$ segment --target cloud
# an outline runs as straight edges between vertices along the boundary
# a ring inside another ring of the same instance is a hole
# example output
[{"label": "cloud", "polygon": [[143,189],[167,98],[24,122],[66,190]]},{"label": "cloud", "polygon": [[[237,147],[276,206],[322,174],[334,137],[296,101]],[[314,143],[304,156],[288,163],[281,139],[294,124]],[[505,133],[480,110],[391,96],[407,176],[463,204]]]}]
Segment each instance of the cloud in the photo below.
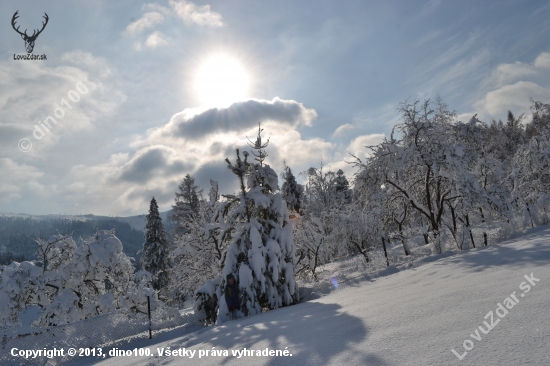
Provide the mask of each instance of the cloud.
[{"label": "cloud", "polygon": [[504,113],[508,110],[517,107],[528,108],[531,103],[529,99],[542,100],[550,100],[550,91],[532,82],[519,81],[511,85],[506,85],[496,90],[487,93],[481,101],[475,104],[475,107],[490,115],[495,116]]},{"label": "cloud", "polygon": [[302,135],[294,129],[282,131],[278,134],[269,134],[270,131],[266,128],[266,132],[265,136],[272,136],[270,142],[274,149],[270,156],[270,164],[275,167],[282,167],[284,159],[295,170],[299,172],[303,171],[313,164],[317,164],[323,161],[331,161],[333,157],[336,145],[321,138],[303,139]]},{"label": "cloud", "polygon": [[[461,61],[464,63],[470,63],[474,60],[479,59],[479,55],[471,54],[471,48],[476,45],[476,43],[481,36],[482,35],[478,32],[473,31],[465,42],[456,42],[457,34],[454,34],[440,43],[445,44],[449,43],[453,45],[444,52],[440,53],[428,62],[421,64],[419,72],[412,75],[411,79],[414,80],[416,79],[421,80],[432,75],[437,72],[442,73],[446,73],[446,67],[456,65],[457,60],[463,59],[467,56],[470,56],[470,61]],[[437,70],[444,70],[441,72]]]},{"label": "cloud", "polygon": [[149,11],[157,12],[162,13],[166,15],[170,13],[170,10],[167,8],[158,4],[154,3],[147,3],[142,6],[142,10]]},{"label": "cloud", "polygon": [[145,43],[146,46],[150,48],[156,48],[157,46],[161,46],[169,44],[163,38],[162,32],[156,31],[150,35],[147,39]]},{"label": "cloud", "polygon": [[173,202],[174,194],[181,179],[187,174],[193,175],[199,185],[207,190],[211,179],[219,180],[222,193],[234,193],[238,188],[238,180],[227,168],[225,158],[235,161],[235,148],[251,152],[247,136],[254,140],[257,133],[257,123],[261,121],[264,141],[270,140],[267,150],[269,156],[265,162],[278,172],[282,170],[284,159],[297,173],[311,166],[318,166],[323,160],[326,164],[335,160],[336,145],[320,138],[306,139],[295,129],[302,126],[310,127],[317,116],[316,112],[295,101],[275,98],[271,101],[255,100],[238,103],[223,109],[189,109],[176,114],[162,127],[148,131],[146,135],[136,140],[127,148],[128,152],[113,154],[106,162],[91,166],[82,165],[73,168],[67,180],[71,182],[66,199],[96,212],[105,212],[121,214],[133,214],[144,210],[153,195],[158,201],[161,209],[168,209]]},{"label": "cloud", "polygon": [[167,147],[153,146],[133,153],[119,153],[111,155],[107,161],[94,165],[89,165],[82,164],[73,166],[66,178],[70,183],[63,187],[63,206],[73,210],[76,209],[80,210],[85,209],[87,213],[114,214],[127,214],[144,213],[153,195],[166,205],[173,199],[178,183],[181,179],[178,168],[184,168],[183,163],[177,159],[174,151]]},{"label": "cloud", "polygon": [[491,56],[489,50],[481,50],[477,52],[452,61],[453,63],[447,67],[439,69],[439,71],[434,70],[433,76],[426,75],[428,81],[423,86],[424,91],[430,94],[436,94],[440,92],[449,95],[464,92],[464,85],[462,81],[468,78],[480,78],[483,72],[483,66],[489,61]]},{"label": "cloud", "polygon": [[531,78],[541,74],[546,69],[550,68],[550,53],[542,52],[535,60],[532,64],[525,63],[517,61],[513,63],[503,64],[498,65],[496,69],[492,73],[489,82],[490,82],[499,87],[514,82]]},{"label": "cloud", "polygon": [[365,146],[371,146],[376,145],[382,142],[385,137],[384,134],[370,134],[364,135],[359,136],[352,140],[348,147],[347,147],[346,151],[360,158],[364,158],[370,152]]},{"label": "cloud", "polygon": [[[467,122],[475,115],[476,115],[476,112],[467,112],[465,113],[457,114],[456,119],[458,121],[466,123]],[[475,117],[478,118],[479,120],[479,117]]]},{"label": "cloud", "polygon": [[105,78],[112,75],[113,73],[106,60],[102,57],[95,56],[90,53],[79,50],[74,50],[62,54],[61,59],[62,61],[67,63],[72,64],[80,68],[86,69],[89,72],[91,72],[100,78]]},{"label": "cloud", "polygon": [[[31,62],[14,64],[7,62],[0,62],[0,113],[3,117],[0,121],[0,139],[13,148],[6,149],[7,156],[19,156],[20,152],[17,148],[17,141],[22,138],[33,138],[34,126],[50,117],[56,120],[57,124],[49,120],[53,128],[39,141],[33,140],[33,149],[25,155],[43,160],[43,153],[58,142],[63,135],[73,135],[80,131],[89,131],[99,127],[106,116],[111,114],[126,97],[109,83],[109,77],[113,72],[104,59],[79,50],[75,50],[61,55],[59,59],[65,63],[56,67],[51,67],[46,63]],[[62,99],[66,100],[60,105]]]},{"label": "cloud", "polygon": [[532,76],[537,73],[536,67],[532,65],[527,64],[519,62],[517,62],[510,64],[501,64],[492,72],[491,79],[499,86],[505,85],[511,82],[523,79],[523,78]]},{"label": "cloud", "polygon": [[542,52],[536,58],[533,63],[516,62],[499,64],[492,72],[489,77],[481,83],[481,90],[485,90],[483,95],[477,102],[473,103],[474,111],[459,115],[460,118],[466,120],[473,115],[477,113],[479,119],[484,120],[501,118],[509,109],[516,114],[529,112],[528,108],[532,104],[530,99],[539,100],[550,100],[550,90],[547,85],[549,81],[547,72],[550,67],[550,53]]},{"label": "cloud", "polygon": [[478,86],[479,80],[486,77],[487,64],[491,61],[492,55],[489,49],[477,47],[484,34],[479,28],[474,28],[466,34],[456,31],[457,25],[461,23],[460,18],[438,30],[433,30],[429,32],[412,46],[412,51],[424,57],[424,61],[416,63],[412,71],[408,72],[404,84],[415,85],[417,90],[412,92],[418,97],[427,98],[442,94],[446,100],[463,99],[464,95],[471,97],[471,88],[469,84],[474,83]]},{"label": "cloud", "polygon": [[550,68],[550,53],[543,52],[538,56],[534,62],[534,66],[537,68],[542,69],[546,69]]},{"label": "cloud", "polygon": [[[238,180],[227,168],[225,158],[235,161],[235,148],[251,152],[247,136],[254,140],[257,132],[257,123],[261,122],[264,141],[269,139],[267,163],[277,172],[281,172],[284,160],[297,174],[312,166],[319,166],[322,162],[327,166],[347,168],[342,161],[344,147],[320,138],[305,138],[298,129],[312,127],[317,117],[317,112],[296,101],[276,98],[272,100],[251,100],[235,103],[227,108],[213,109],[187,109],[174,115],[161,127],[149,130],[144,136],[134,138],[133,142],[125,146],[117,146],[118,153],[112,153],[105,158],[101,151],[92,159],[79,158],[63,160],[70,168],[61,175],[50,173],[52,165],[27,165],[5,158],[0,163],[1,171],[11,175],[0,183],[1,200],[10,204],[3,206],[37,211],[33,204],[39,199],[44,210],[51,212],[78,212],[125,215],[143,213],[147,208],[152,195],[157,199],[162,210],[169,209],[173,202],[178,185],[186,174],[192,174],[203,189],[208,190],[210,179],[219,180],[221,193],[233,193],[238,190]],[[103,60],[82,52],[75,52],[61,57],[75,66],[65,66],[64,72],[72,72],[78,77],[87,75],[85,70],[109,67]],[[47,69],[39,72],[55,75],[52,80],[55,84],[64,79],[57,73]],[[53,150],[43,158],[55,162],[54,153],[67,154],[66,150],[60,151]],[[91,96],[102,89],[90,83],[90,92],[86,97]],[[33,162],[37,157],[22,154],[17,150],[19,156]],[[70,83],[60,83],[59,91],[74,82],[69,78]],[[14,121],[9,127],[16,133]],[[21,111],[24,107],[20,105],[16,110]],[[106,144],[99,144],[102,150]],[[3,89],[0,96],[2,102]]]},{"label": "cloud", "polygon": [[332,136],[335,137],[339,135],[344,134],[348,131],[353,129],[355,127],[351,124],[349,123],[345,123],[347,124],[340,125],[334,132]]},{"label": "cloud", "polygon": [[440,6],[442,2],[441,0],[430,0],[424,4],[421,8],[418,13],[415,13],[413,17],[416,21],[420,21],[424,20],[433,14]]},{"label": "cloud", "polygon": [[124,34],[132,36],[136,35],[140,33],[144,30],[152,27],[159,23],[164,22],[164,16],[158,12],[149,12],[144,14],[141,18],[127,26],[123,33]]},{"label": "cloud", "polygon": [[[165,16],[175,16],[184,20],[187,25],[194,25],[218,27],[223,25],[220,14],[210,10],[210,5],[198,6],[191,2],[183,0],[170,0],[169,2],[174,12],[172,12],[167,8],[155,3],[143,4],[142,9],[147,12],[139,19],[127,26],[123,32],[124,35],[131,36],[135,36],[141,33],[145,30],[152,28],[165,21]],[[149,36],[145,42],[145,47],[154,48],[168,44],[159,31],[155,31]],[[138,41],[134,43],[134,48],[139,51],[143,48],[142,42]]]},{"label": "cloud", "polygon": [[[208,192],[210,185],[209,181],[211,179],[219,182],[219,188],[221,193],[228,194],[236,193],[238,186],[236,183],[236,177],[227,167],[227,163],[222,160],[218,160],[214,161],[206,162],[199,167],[194,171],[192,173],[196,183],[199,187],[203,188],[206,193]],[[233,161],[233,155],[229,158]],[[173,192],[171,199],[175,197]]]},{"label": "cloud", "polygon": [[137,152],[134,157],[122,166],[118,175],[118,181],[132,182],[141,184],[146,183],[155,178],[160,176],[164,179],[182,174],[187,170],[191,169],[193,165],[186,164],[181,160],[177,158],[175,150],[165,146],[154,146],[149,148],[143,149]]},{"label": "cloud", "polygon": [[[129,189],[116,200],[117,204],[128,209],[137,205],[141,207],[147,207],[152,197],[154,197],[159,202],[164,202],[165,209],[171,208],[166,203],[173,203],[175,195],[174,193],[177,188],[177,182],[174,181],[162,186],[148,187],[138,186],[134,186]],[[131,210],[126,212],[132,212]]]},{"label": "cloud", "polygon": [[170,0],[169,3],[179,17],[188,25],[196,24],[203,26],[219,27],[223,25],[221,18],[221,14],[214,12],[210,10],[210,5],[198,6],[191,2],[184,0]]},{"label": "cloud", "polygon": [[64,198],[70,205],[77,203],[79,207],[85,207],[88,212],[99,212],[103,214],[133,214],[143,212],[153,195],[160,204],[164,204],[164,209],[168,209],[174,198],[174,193],[183,176],[195,169],[193,162],[198,159],[189,159],[190,155],[167,146],[153,145],[134,152],[113,154],[107,161],[94,165],[89,166],[82,164],[73,167],[66,180],[72,182],[63,188]]},{"label": "cloud", "polygon": [[19,164],[13,160],[8,158],[0,158],[0,170],[2,173],[2,180],[0,180],[0,202],[6,204],[13,200],[20,198],[25,193],[24,190],[29,190],[37,193],[44,190],[43,186],[36,181],[45,174],[36,168],[25,164]]},{"label": "cloud", "polygon": [[192,109],[187,109],[173,116],[168,124],[156,132],[157,135],[166,136],[176,136],[186,139],[195,139],[222,132],[241,132],[255,126],[260,122],[274,121],[292,128],[301,125],[311,125],[312,121],[317,117],[317,113],[312,109],[305,108],[302,104],[292,100],[285,100],[275,97],[272,101],[260,100],[252,100],[237,102],[226,108],[214,108],[203,111]]}]

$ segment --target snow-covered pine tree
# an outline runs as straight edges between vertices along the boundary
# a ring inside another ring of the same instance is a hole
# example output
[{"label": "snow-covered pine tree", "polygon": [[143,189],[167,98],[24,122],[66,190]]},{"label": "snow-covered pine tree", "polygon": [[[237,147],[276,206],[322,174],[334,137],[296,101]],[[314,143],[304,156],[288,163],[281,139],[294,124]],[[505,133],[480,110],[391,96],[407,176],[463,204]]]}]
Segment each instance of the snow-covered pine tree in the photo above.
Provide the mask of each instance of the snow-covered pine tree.
[{"label": "snow-covered pine tree", "polygon": [[144,269],[153,275],[152,285],[156,290],[160,290],[166,287],[168,283],[169,255],[169,244],[166,232],[159,212],[157,202],[153,196],[150,205],[149,214],[146,216],[147,220],[145,238],[142,251],[141,263]]},{"label": "snow-covered pine tree", "polygon": [[227,201],[220,205],[219,211],[224,213],[219,219],[226,233],[231,233],[225,238],[232,240],[225,254],[221,285],[218,288],[218,323],[226,321],[228,317],[227,305],[220,291],[224,288],[226,276],[230,273],[234,274],[238,282],[242,300],[242,309],[245,315],[252,315],[264,311],[294,304],[299,300],[298,288],[295,281],[295,248],[286,204],[278,191],[278,176],[269,165],[264,164],[264,160],[267,156],[265,149],[269,141],[262,143],[261,134],[262,130],[259,126],[257,139],[251,146],[257,163],[248,162],[248,153],[243,151],[244,159],[243,161],[237,148],[237,162],[231,163],[227,158],[228,167],[239,179],[240,191],[237,196],[227,195]]},{"label": "snow-covered pine tree", "polygon": [[300,184],[298,184],[292,172],[290,167],[285,164],[284,169],[284,182],[281,189],[282,197],[286,201],[288,209],[295,212],[299,213],[301,208],[303,188]]},{"label": "snow-covered pine tree", "polygon": [[177,224],[173,231],[175,235],[180,235],[188,231],[189,222],[191,217],[198,214],[201,195],[202,197],[202,191],[195,183],[195,178],[187,174],[178,187],[179,192],[176,192],[175,205],[172,206],[173,210],[172,218]]},{"label": "snow-covered pine tree", "polygon": [[334,183],[334,188],[338,197],[342,199],[347,203],[351,203],[352,193],[349,187],[349,183],[344,173],[340,168],[336,173],[336,177]]}]

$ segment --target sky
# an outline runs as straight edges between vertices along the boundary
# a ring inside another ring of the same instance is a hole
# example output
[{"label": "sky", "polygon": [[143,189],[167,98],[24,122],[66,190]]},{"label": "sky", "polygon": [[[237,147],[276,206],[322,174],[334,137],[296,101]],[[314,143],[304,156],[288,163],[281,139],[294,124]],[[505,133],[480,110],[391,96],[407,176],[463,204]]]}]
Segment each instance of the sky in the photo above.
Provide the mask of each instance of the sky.
[{"label": "sky", "polygon": [[[367,146],[379,143],[399,120],[397,109],[403,100],[441,97],[457,115],[458,120],[466,121],[474,114],[484,122],[506,118],[508,109],[515,114],[529,113],[530,99],[550,103],[550,3],[543,1],[324,1],[209,1],[162,0],[157,2],[84,0],[80,1],[1,1],[0,10],[0,213],[132,215],[146,213],[153,195],[163,211],[171,208],[179,182],[189,173],[207,194],[211,179],[219,181],[221,193],[233,193],[238,186],[224,159],[235,160],[235,149],[249,150],[247,137],[254,141],[260,121],[265,139],[270,138],[266,162],[280,174],[286,161],[300,181],[308,167],[343,170],[351,181],[354,171],[349,152],[364,158]],[[24,41],[11,24],[16,10],[15,28],[28,35],[41,28],[47,14],[48,22],[35,41],[33,55],[46,55],[46,60],[15,59],[27,54]]]}]

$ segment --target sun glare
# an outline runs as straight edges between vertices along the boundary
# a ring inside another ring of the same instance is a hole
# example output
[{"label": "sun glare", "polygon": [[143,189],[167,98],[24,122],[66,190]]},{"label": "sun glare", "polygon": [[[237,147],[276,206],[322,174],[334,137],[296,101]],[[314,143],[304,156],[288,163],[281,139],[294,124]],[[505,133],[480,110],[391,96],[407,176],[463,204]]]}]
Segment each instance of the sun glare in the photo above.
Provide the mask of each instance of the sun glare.
[{"label": "sun glare", "polygon": [[196,88],[200,99],[203,104],[212,107],[225,107],[235,102],[242,100],[247,97],[248,87],[249,82],[248,77],[243,68],[237,60],[225,55],[217,55],[208,59],[201,65],[196,78]]}]

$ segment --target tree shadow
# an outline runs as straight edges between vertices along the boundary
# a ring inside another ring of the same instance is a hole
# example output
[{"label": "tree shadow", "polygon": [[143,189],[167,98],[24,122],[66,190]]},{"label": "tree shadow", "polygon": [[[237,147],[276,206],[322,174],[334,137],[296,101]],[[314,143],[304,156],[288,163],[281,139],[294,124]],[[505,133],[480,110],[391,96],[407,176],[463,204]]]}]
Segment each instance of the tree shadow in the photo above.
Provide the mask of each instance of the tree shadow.
[{"label": "tree shadow", "polygon": [[[435,265],[448,265],[449,263],[460,264],[464,267],[480,272],[488,268],[506,265],[513,268],[529,266],[538,266],[547,265],[550,261],[550,227],[545,226],[527,230],[524,235],[518,236],[500,243],[487,246],[479,246],[475,249],[457,253],[456,255],[449,256],[438,261]],[[520,241],[525,241],[527,245],[511,245]],[[436,260],[440,258],[434,256]]]},{"label": "tree shadow", "polygon": [[340,363],[346,360],[354,364],[383,365],[387,364],[383,359],[368,350],[357,347],[366,340],[368,332],[363,320],[341,311],[341,306],[337,304],[327,304],[315,302],[310,302],[274,310],[258,315],[229,322],[198,335],[182,346],[181,340],[172,342],[172,349],[182,347],[206,350],[211,348],[232,350],[253,349],[285,350],[285,346],[290,352],[292,357],[243,357],[239,358],[231,356],[222,358],[218,357],[209,358],[207,364],[232,364],[236,362],[246,362],[255,361],[259,364],[274,365],[319,365],[329,363],[337,357]]}]

